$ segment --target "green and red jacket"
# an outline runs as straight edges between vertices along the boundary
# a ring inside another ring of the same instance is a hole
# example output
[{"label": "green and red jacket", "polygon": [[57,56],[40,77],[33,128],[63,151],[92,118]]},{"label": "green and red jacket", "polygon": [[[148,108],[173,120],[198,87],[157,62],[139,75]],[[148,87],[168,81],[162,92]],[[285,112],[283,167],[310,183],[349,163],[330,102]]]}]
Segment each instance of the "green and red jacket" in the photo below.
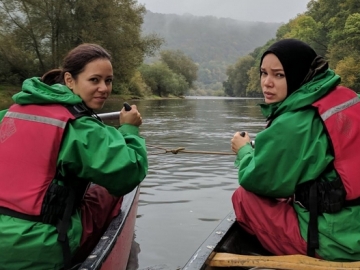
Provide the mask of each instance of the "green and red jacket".
[{"label": "green and red jacket", "polygon": [[[276,198],[286,198],[294,195],[297,187],[301,184],[318,179],[325,181],[333,181],[337,179],[337,174],[333,166],[334,159],[331,146],[322,121],[316,108],[311,105],[340,84],[340,78],[330,68],[326,73],[318,75],[311,81],[304,85],[283,101],[275,104],[261,104],[262,114],[269,119],[273,119],[269,127],[257,134],[255,150],[248,144],[242,147],[238,152],[235,163],[239,168],[239,184],[248,191],[261,195]],[[337,261],[349,261],[360,260],[360,206],[344,207],[340,212],[333,214],[322,213],[318,218],[318,226],[320,246],[316,251],[323,259]],[[309,218],[309,211],[297,204],[293,204],[298,216],[299,225],[302,237],[307,241],[307,234]]]},{"label": "green and red jacket", "polygon": [[[124,195],[140,184],[145,177],[148,169],[147,153],[144,139],[140,137],[138,127],[125,124],[118,129],[104,124],[100,121],[88,115],[67,123],[62,142],[56,162],[57,179],[52,180],[61,184],[62,180],[67,179],[75,182],[91,182],[103,186],[112,194],[116,196]],[[5,215],[0,215],[0,269],[61,269],[63,265],[62,249],[57,240],[58,235],[55,226],[48,224],[20,219]],[[43,83],[37,78],[32,78],[24,81],[21,92],[13,96],[14,104],[25,105],[33,104],[44,105],[56,104],[69,105],[82,103],[82,99],[65,86],[60,84],[49,86]],[[70,246],[73,253],[79,246],[82,230],[80,209],[72,216],[68,235]],[[8,110],[0,111],[0,124],[3,119]],[[0,181],[11,183],[11,179],[0,178]],[[21,157],[24,153],[19,152],[18,162],[21,162]],[[27,172],[23,170],[25,184],[26,182]],[[22,170],[20,164],[18,169]],[[41,136],[41,131],[37,132]]]}]

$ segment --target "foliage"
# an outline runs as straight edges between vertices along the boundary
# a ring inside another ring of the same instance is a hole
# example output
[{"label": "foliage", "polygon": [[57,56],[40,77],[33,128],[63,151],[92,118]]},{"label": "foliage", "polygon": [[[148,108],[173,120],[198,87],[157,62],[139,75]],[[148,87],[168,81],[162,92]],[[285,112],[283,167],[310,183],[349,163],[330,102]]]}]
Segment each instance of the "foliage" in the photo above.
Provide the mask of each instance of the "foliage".
[{"label": "foliage", "polygon": [[140,72],[137,70],[134,75],[131,79],[128,86],[129,92],[138,97],[140,97],[147,96],[151,94],[151,89],[146,85]]},{"label": "foliage", "polygon": [[[276,39],[270,40],[262,46],[255,49],[249,56],[254,58],[252,66],[248,68],[246,73],[243,69],[237,69],[233,66],[229,66],[227,74],[229,78],[223,83],[226,94],[232,93],[236,96],[257,96],[262,93],[259,84],[259,75],[258,71],[260,63],[260,58],[266,48],[276,41],[285,38],[294,38],[302,40],[307,43],[315,49],[317,53],[325,57],[329,62],[330,68],[334,69],[342,78],[342,84],[355,90],[360,92],[360,78],[359,74],[360,66],[360,1],[356,0],[346,0],[342,1],[334,0],[311,0],[308,5],[308,9],[304,14],[300,14],[295,18],[280,27],[276,34]],[[248,79],[245,95],[243,91],[234,91],[234,85],[241,80],[244,82],[244,78]],[[243,57],[238,60],[239,63]]]},{"label": "foliage", "polygon": [[249,83],[247,86],[246,92],[246,96],[253,97],[263,96],[262,95],[262,93],[260,85],[260,79],[259,68],[257,67],[251,67],[249,71],[247,72],[249,79]]},{"label": "foliage", "polygon": [[360,89],[359,71],[360,69],[360,57],[357,53],[357,55],[349,56],[345,57],[344,59],[339,61],[335,70],[335,72],[339,74],[341,76],[342,82],[343,85],[350,86],[354,89],[359,91]]},{"label": "foliage", "polygon": [[166,64],[161,62],[158,62],[150,65],[145,64],[140,67],[139,70],[145,82],[150,88],[153,94],[157,95],[161,97],[166,97],[171,94],[177,96],[183,96],[187,90],[188,90],[189,86],[184,76],[180,74],[173,72]]},{"label": "foliage", "polygon": [[0,0],[0,62],[6,62],[7,70],[1,69],[0,78],[4,78],[5,74],[10,73],[16,75],[19,81],[31,76],[39,76],[50,69],[59,67],[62,59],[67,51],[84,42],[97,43],[103,46],[112,54],[114,69],[115,81],[118,85],[114,88],[121,89],[130,82],[137,67],[141,65],[145,55],[152,55],[163,41],[155,35],[142,36],[141,29],[145,8],[134,0],[90,0],[86,1],[72,0]]},{"label": "foliage", "polygon": [[178,74],[180,74],[184,77],[190,88],[193,86],[193,82],[197,79],[197,74],[198,68],[197,66],[190,57],[186,56],[182,51],[178,50],[174,51],[170,50],[165,50],[160,52],[161,61],[167,65],[172,71]]},{"label": "foliage", "polygon": [[174,51],[170,50],[160,51],[161,60],[149,65],[143,65],[139,70],[142,75],[144,80],[151,90],[153,94],[156,94],[160,96],[166,96],[170,94],[177,96],[182,96],[188,92],[189,88],[194,88],[193,84],[196,80],[198,67],[192,60],[192,59],[179,50]]},{"label": "foliage", "polygon": [[[246,55],[258,46],[260,46],[270,38],[274,38],[280,23],[250,22],[239,21],[226,18],[218,18],[210,16],[203,17],[199,17],[186,14],[182,16],[171,14],[159,14],[148,11],[144,17],[143,31],[147,34],[155,33],[164,38],[165,41],[161,48],[162,51],[169,50],[175,51],[179,50],[192,59],[198,65],[197,82],[209,89],[218,82],[222,82],[227,79],[226,71],[228,66],[234,64],[238,58]],[[158,61],[160,57],[147,59],[147,62],[153,62]]]},{"label": "foliage", "polygon": [[246,56],[241,58],[237,62],[234,66],[230,66],[227,71],[228,78],[227,82],[228,83],[224,85],[225,88],[225,92],[230,95],[232,94],[235,96],[245,96],[246,94],[246,89],[249,82],[249,78],[247,72],[254,64],[255,61],[253,57],[249,55]]}]

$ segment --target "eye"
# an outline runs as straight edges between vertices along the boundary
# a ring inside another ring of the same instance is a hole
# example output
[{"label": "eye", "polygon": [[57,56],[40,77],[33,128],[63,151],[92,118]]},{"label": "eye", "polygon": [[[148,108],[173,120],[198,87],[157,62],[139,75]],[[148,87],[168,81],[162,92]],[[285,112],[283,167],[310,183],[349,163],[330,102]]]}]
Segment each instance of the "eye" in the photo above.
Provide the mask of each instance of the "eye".
[{"label": "eye", "polygon": [[99,81],[98,78],[94,77],[95,78],[90,78],[90,81],[96,83]]},{"label": "eye", "polygon": [[110,84],[114,81],[112,80],[114,79],[110,78],[105,80],[106,84]]},{"label": "eye", "polygon": [[268,74],[263,70],[260,70],[260,76],[264,76]]},{"label": "eye", "polygon": [[281,73],[276,73],[276,77],[283,78],[285,77],[285,74]]}]

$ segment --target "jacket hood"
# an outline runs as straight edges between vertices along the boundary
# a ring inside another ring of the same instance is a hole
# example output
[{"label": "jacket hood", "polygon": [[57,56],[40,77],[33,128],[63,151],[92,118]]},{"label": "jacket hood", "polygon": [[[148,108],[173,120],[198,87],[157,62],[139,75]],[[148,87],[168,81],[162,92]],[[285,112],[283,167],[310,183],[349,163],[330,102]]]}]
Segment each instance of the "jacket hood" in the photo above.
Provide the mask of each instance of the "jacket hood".
[{"label": "jacket hood", "polygon": [[19,93],[15,94],[12,98],[16,104],[24,105],[29,104],[51,104],[56,103],[74,105],[82,102],[82,100],[79,96],[74,94],[67,86],[60,84],[48,85],[44,83],[38,77],[34,77],[25,80],[22,85],[22,89]]},{"label": "jacket hood", "polygon": [[329,68],[327,71],[314,77],[311,81],[303,85],[284,100],[280,102],[276,103],[268,104],[260,104],[262,113],[267,119],[272,118],[272,119],[285,112],[298,110],[305,107],[310,105],[328,93],[334,88],[339,85],[341,80],[340,76],[336,75],[334,71]]}]

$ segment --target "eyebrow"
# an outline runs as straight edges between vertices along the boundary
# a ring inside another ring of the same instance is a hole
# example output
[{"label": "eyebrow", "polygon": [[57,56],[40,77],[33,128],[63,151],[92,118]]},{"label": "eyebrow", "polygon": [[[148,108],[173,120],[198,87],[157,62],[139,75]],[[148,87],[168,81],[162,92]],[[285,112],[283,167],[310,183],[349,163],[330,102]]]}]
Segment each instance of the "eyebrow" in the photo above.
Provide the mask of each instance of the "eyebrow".
[{"label": "eyebrow", "polygon": [[[269,70],[274,71],[284,71],[284,69],[280,68],[276,68],[274,69],[272,68]],[[261,67],[260,70],[267,70],[265,68]]]},{"label": "eyebrow", "polygon": [[[93,74],[89,76],[91,77],[95,76],[98,77],[104,77],[101,75],[97,74]],[[115,76],[113,74],[105,77],[106,78],[110,78],[111,76],[111,78]]]}]

